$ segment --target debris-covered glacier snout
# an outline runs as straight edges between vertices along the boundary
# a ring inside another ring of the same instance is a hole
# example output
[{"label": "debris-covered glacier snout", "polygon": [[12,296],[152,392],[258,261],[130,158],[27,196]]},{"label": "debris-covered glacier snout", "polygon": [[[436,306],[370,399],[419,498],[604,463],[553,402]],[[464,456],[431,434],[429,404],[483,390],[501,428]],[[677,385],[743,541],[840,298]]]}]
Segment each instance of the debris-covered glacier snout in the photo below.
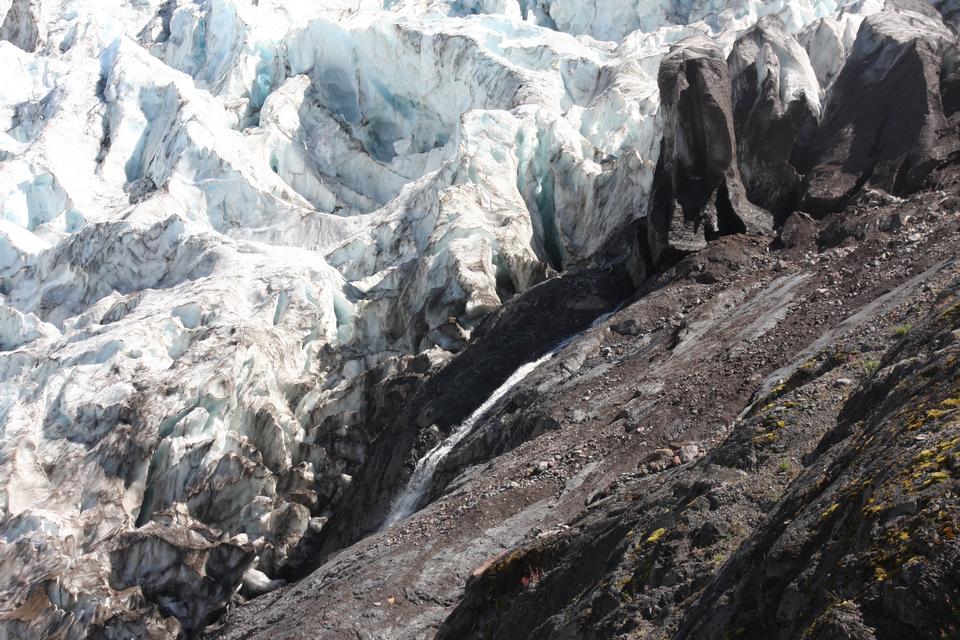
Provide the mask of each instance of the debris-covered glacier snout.
[{"label": "debris-covered glacier snout", "polygon": [[782,218],[794,210],[801,194],[802,178],[791,163],[795,143],[800,133],[818,125],[821,112],[820,88],[817,76],[805,50],[777,17],[765,17],[736,41],[729,58],[732,92],[731,96],[739,166],[748,197],[753,202]]},{"label": "debris-covered glacier snout", "polygon": [[948,82],[957,58],[958,44],[956,35],[945,26],[937,12],[925,5],[904,3],[865,18],[843,69],[836,78],[819,127],[800,144],[795,155],[796,165],[808,176],[804,205],[809,210],[824,213],[841,209],[861,187],[868,183],[893,193],[905,193],[917,189],[933,168],[946,159],[952,144],[944,97],[950,95]]}]

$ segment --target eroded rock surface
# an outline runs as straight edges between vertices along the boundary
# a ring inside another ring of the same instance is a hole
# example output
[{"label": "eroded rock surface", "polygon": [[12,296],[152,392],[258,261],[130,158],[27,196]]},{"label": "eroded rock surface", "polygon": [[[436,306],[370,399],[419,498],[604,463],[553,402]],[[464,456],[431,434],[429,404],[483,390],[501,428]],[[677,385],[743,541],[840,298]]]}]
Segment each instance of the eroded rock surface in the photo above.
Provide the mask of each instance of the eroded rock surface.
[{"label": "eroded rock surface", "polygon": [[737,161],[748,198],[781,219],[797,208],[802,191],[802,177],[790,163],[799,132],[817,127],[821,111],[819,82],[806,52],[778,18],[768,16],[736,41],[728,61],[732,83],[732,100],[737,148]]},{"label": "eroded rock surface", "polygon": [[739,173],[728,67],[720,48],[707,38],[681,42],[663,59],[658,76],[664,134],[655,180],[656,187],[648,214],[649,246],[654,264],[670,263],[681,256],[704,248],[708,241],[727,234],[760,231],[773,227],[770,215],[750,203]]},{"label": "eroded rock surface", "polygon": [[915,6],[904,2],[904,8],[895,7],[867,17],[859,31],[851,52],[833,87],[825,107],[821,125],[801,146],[797,154],[797,166],[808,176],[803,208],[818,213],[840,210],[859,189],[868,184],[899,195],[918,188],[931,171],[957,148],[956,137],[947,121],[941,91],[944,70],[956,56],[956,36],[944,26],[938,15],[927,5]]},{"label": "eroded rock surface", "polygon": [[[755,307],[763,297],[794,288],[784,320],[738,322],[742,344],[721,338],[726,350],[714,370],[715,357],[704,351],[689,387],[677,384],[684,400],[671,399],[671,381],[663,380],[665,394],[635,398],[613,422],[635,431],[634,441],[623,453],[635,466],[586,496],[587,509],[564,523],[530,534],[524,542],[481,565],[469,576],[465,596],[441,625],[437,638],[933,638],[956,625],[954,571],[958,550],[952,415],[958,269],[952,247],[955,243],[956,209],[927,213],[932,242],[909,250],[899,233],[878,231],[878,222],[895,212],[924,211],[944,197],[935,194],[899,204],[848,209],[844,213],[866,232],[857,246],[838,252],[836,246],[809,263],[798,258],[816,239],[785,252],[779,278],[739,307]],[[887,252],[888,241],[896,235],[901,257],[932,251],[920,264],[899,264],[900,258],[888,253],[887,273],[901,273],[876,290],[855,264],[871,264],[873,252]],[[690,315],[689,328],[680,330],[673,349],[705,349],[704,340],[719,328],[712,322],[703,334],[695,330],[703,311]],[[698,425],[698,450],[708,449],[707,456],[685,463],[681,455],[695,432],[660,432],[664,425]],[[752,371],[757,393],[735,399],[727,395]],[[720,407],[743,407],[729,422],[711,413]],[[635,333],[624,318],[610,327],[624,337]],[[593,421],[564,423],[558,428],[581,432]],[[659,331],[653,325],[642,344],[655,345]],[[620,313],[627,316],[652,301],[649,297]],[[952,239],[941,245],[933,236],[949,232]],[[646,379],[631,379],[641,389],[649,388]],[[741,356],[760,358],[745,368]]]}]

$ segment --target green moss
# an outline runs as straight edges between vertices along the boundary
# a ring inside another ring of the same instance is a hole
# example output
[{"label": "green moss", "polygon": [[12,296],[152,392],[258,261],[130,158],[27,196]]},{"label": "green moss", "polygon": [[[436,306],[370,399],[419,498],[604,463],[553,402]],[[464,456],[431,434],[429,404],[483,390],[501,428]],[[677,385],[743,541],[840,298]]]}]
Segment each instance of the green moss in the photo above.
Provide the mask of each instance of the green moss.
[{"label": "green moss", "polygon": [[913,327],[911,324],[906,324],[899,326],[894,329],[894,335],[898,337],[903,337],[907,335],[911,331]]},{"label": "green moss", "polygon": [[935,483],[940,483],[949,481],[951,477],[949,472],[945,471],[935,471],[937,472],[930,473],[923,485],[925,488]]},{"label": "green moss", "polygon": [[778,434],[771,432],[752,437],[751,442],[755,445],[761,445],[772,444],[778,440]]},{"label": "green moss", "polygon": [[660,528],[651,533],[651,535],[647,538],[647,542],[651,544],[655,544],[666,534],[667,530],[664,528]]},{"label": "green moss", "polygon": [[834,514],[840,507],[839,503],[833,503],[829,508],[822,512],[820,517],[823,521],[828,518]]}]

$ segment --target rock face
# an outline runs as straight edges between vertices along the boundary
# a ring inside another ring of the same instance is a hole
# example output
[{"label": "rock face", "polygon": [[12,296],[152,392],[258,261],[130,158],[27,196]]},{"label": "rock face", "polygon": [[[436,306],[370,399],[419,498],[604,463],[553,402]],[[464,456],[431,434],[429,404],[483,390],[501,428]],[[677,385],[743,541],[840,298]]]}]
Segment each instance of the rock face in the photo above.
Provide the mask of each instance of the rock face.
[{"label": "rock face", "polygon": [[941,85],[945,63],[955,58],[956,39],[929,7],[908,5],[871,15],[865,19],[849,57],[829,96],[820,127],[799,145],[795,163],[808,178],[802,207],[812,212],[822,213],[839,210],[866,183],[893,193],[906,193],[918,188],[933,168],[946,159],[957,146],[944,113]]},{"label": "rock face", "polygon": [[708,39],[695,39],[679,43],[662,61],[658,77],[664,133],[648,220],[650,252],[655,264],[668,263],[685,254],[704,248],[708,241],[727,234],[768,230],[772,225],[769,215],[750,203],[739,173],[728,67],[720,49]]},{"label": "rock face", "polygon": [[[958,298],[953,292],[944,292],[934,303],[930,314],[879,361],[879,373],[854,393],[843,408],[836,425],[804,463],[808,467],[767,520],[744,545],[686,617],[676,637],[718,639],[740,630],[745,637],[788,638],[934,638],[955,627],[960,553],[955,528],[959,515],[956,497],[960,427],[946,415],[957,404],[960,346],[956,334],[960,321]],[[855,597],[830,597],[834,594],[851,594],[857,584]],[[928,383],[934,371],[938,382]]]},{"label": "rock face", "polygon": [[797,207],[801,194],[802,177],[790,163],[799,131],[816,127],[820,114],[820,88],[816,73],[811,65],[806,52],[778,18],[768,16],[737,40],[728,60],[732,82],[732,101],[737,147],[738,166],[750,201],[774,213],[780,221]]},{"label": "rock face", "polygon": [[[763,340],[772,350],[753,343],[768,358],[780,353],[786,363],[758,377],[758,388],[735,419],[723,426],[697,405],[689,421],[670,416],[670,402],[657,402],[658,393],[681,393],[688,410],[696,393],[715,409],[727,382],[709,354],[709,336],[731,345],[717,324],[702,327],[704,307],[666,343],[679,358],[689,338],[704,370],[692,387],[641,394],[626,404],[620,420],[640,419],[628,470],[586,498],[586,507],[562,524],[529,534],[523,543],[488,559],[468,577],[464,595],[443,622],[436,637],[517,639],[643,637],[661,639],[800,638],[883,640],[906,637],[937,638],[956,628],[958,535],[956,404],[960,316],[956,286],[960,272],[950,246],[932,238],[956,225],[956,206],[929,229],[934,246],[915,271],[856,312],[841,311],[839,324],[813,331],[814,342],[786,356],[789,332],[815,307],[826,311],[845,299],[856,264],[870,264],[866,252],[881,251],[906,239],[898,232],[879,232],[880,222],[893,213],[924,209],[944,197],[935,191],[913,202],[844,210],[845,218],[870,231],[844,258],[829,259],[800,286],[814,295],[790,297],[790,317]],[[659,431],[666,422],[716,425],[707,456],[686,464],[656,444],[669,438]],[[641,309],[671,289],[690,282],[678,274],[698,269],[680,262],[668,285],[620,313],[649,324]],[[658,331],[652,327],[641,348],[648,376],[672,358],[649,358],[658,347]],[[812,237],[780,255],[795,275],[799,258],[818,246]],[[498,430],[517,428],[525,419],[504,415]],[[741,314],[760,302],[761,294],[735,306]],[[956,169],[937,177],[957,188]],[[878,278],[900,258],[870,270]],[[590,423],[556,427],[580,434]],[[630,378],[632,385],[645,391],[647,378]],[[616,379],[614,364],[603,378],[609,384]],[[898,247],[902,259],[914,253]]]}]

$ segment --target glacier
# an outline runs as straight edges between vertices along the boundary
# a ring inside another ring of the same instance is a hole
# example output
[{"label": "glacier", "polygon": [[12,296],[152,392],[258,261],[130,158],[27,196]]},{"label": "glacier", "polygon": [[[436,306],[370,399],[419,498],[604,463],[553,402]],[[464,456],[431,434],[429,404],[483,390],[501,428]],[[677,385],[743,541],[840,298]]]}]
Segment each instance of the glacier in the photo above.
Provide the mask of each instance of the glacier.
[{"label": "glacier", "polygon": [[646,215],[663,134],[656,72],[671,44],[707,35],[728,55],[740,33],[772,15],[802,44],[779,51],[779,84],[784,104],[803,94],[818,114],[864,17],[881,9],[882,2],[826,0],[331,0],[317,4],[284,0],[3,0],[0,9],[0,330],[0,638],[83,637],[93,627],[114,638],[192,632],[209,621],[244,583],[259,592],[276,585],[290,551],[307,531],[320,529],[367,454],[358,425],[367,408],[366,375],[400,372],[420,353],[457,353],[481,321],[509,298],[564,270],[591,263],[627,224]]}]

